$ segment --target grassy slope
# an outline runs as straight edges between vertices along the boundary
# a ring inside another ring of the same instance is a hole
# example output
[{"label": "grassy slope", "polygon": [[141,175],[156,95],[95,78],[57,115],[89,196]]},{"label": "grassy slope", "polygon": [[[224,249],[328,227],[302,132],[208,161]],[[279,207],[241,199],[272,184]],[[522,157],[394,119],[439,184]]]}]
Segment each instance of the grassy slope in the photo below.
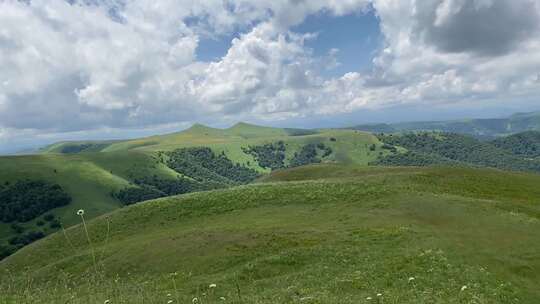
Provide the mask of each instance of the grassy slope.
[{"label": "grassy slope", "polygon": [[[110,196],[111,191],[117,191],[129,185],[128,177],[130,173],[138,175],[156,174],[165,177],[173,175],[173,171],[163,166],[156,165],[148,155],[135,152],[127,152],[123,153],[89,153],[72,155],[48,154],[2,157],[0,159],[0,184],[8,181],[12,182],[24,179],[31,179],[44,180],[61,185],[73,198],[73,202],[67,206],[50,211],[59,217],[65,226],[73,225],[78,219],[75,214],[78,209],[86,209],[89,218],[109,212],[120,207],[119,203]],[[7,224],[0,223],[0,240],[10,237],[13,233]],[[36,230],[36,220],[23,224],[31,230]]]},{"label": "grassy slope", "polygon": [[[200,125],[196,125],[189,129],[182,132],[160,136],[156,136],[114,144],[108,147],[103,151],[118,151],[135,150],[148,152],[172,150],[185,147],[202,146],[208,146],[218,152],[224,151],[234,162],[255,164],[252,157],[242,152],[242,148],[251,145],[259,145],[283,140],[287,145],[287,153],[289,158],[305,144],[322,142],[332,148],[335,152],[331,160],[359,164],[365,164],[375,159],[380,150],[371,153],[367,147],[373,143],[380,145],[379,140],[369,133],[346,130],[321,130],[317,134],[298,136],[292,136],[284,129],[255,126],[250,124],[240,123],[228,129],[215,129]],[[328,140],[333,137],[337,140],[335,142]],[[256,166],[253,168],[262,170]]]},{"label": "grassy slope", "polygon": [[[69,244],[62,234],[56,234],[29,246],[0,263],[0,293],[5,294],[4,303],[61,303],[72,297],[71,303],[102,303],[106,298],[118,303],[165,303],[169,299],[185,303],[198,296],[200,303],[230,302],[239,303],[371,303],[365,298],[372,297],[379,303],[538,303],[540,296],[537,284],[540,279],[540,233],[539,176],[488,170],[433,168],[362,168],[350,166],[319,165],[274,173],[257,184],[226,190],[192,194],[142,203],[93,220],[88,226],[98,261],[98,279],[94,279],[92,260],[81,226],[68,229]],[[216,283],[218,288],[208,289],[209,283]]]},{"label": "grassy slope", "polygon": [[[174,178],[177,174],[162,164],[157,164],[153,158],[155,152],[172,150],[184,147],[207,146],[219,153],[223,151],[235,162],[245,164],[250,163],[250,167],[261,172],[269,172],[257,165],[252,156],[244,153],[242,147],[284,140],[287,145],[287,154],[290,159],[304,144],[323,142],[335,151],[327,161],[334,161],[358,164],[365,164],[376,159],[381,150],[379,141],[371,134],[346,130],[324,130],[317,134],[302,136],[290,136],[286,129],[263,127],[240,123],[228,129],[216,129],[197,124],[183,132],[128,141],[114,141],[64,142],[52,145],[43,150],[44,154],[12,157],[0,157],[0,182],[11,181],[22,179],[41,179],[60,184],[74,199],[73,204],[53,211],[67,227],[76,221],[75,211],[82,207],[87,210],[89,219],[118,208],[120,204],[110,196],[111,191],[116,191],[129,185],[130,174],[140,177],[144,176],[157,175],[163,178]],[[108,144],[100,153],[58,154],[65,146],[88,143],[97,144]],[[0,223],[0,242],[14,235],[8,224]],[[24,225],[32,230],[36,229],[36,219]],[[376,151],[369,151],[368,146],[374,143],[379,147]],[[328,140],[335,137],[335,142]]]}]

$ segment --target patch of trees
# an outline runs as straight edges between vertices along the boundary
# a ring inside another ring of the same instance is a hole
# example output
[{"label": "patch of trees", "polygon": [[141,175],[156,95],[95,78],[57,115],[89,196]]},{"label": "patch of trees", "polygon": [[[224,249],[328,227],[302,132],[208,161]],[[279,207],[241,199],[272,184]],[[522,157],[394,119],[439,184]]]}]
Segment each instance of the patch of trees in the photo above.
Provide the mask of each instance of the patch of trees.
[{"label": "patch of trees", "polygon": [[470,136],[451,133],[421,132],[423,133],[391,134],[379,134],[378,137],[384,144],[395,146],[400,146],[405,148],[410,152],[404,155],[396,154],[381,157],[373,164],[392,165],[409,165],[420,166],[438,164],[464,164],[477,166],[490,167],[508,170],[540,172],[540,161],[531,159],[527,159],[500,148],[489,142],[484,142]]},{"label": "patch of trees", "polygon": [[12,247],[14,246],[1,245],[0,243],[0,261],[15,252],[16,248]]},{"label": "patch of trees", "polygon": [[[261,167],[273,170],[282,169],[287,167],[285,163],[286,155],[286,145],[282,140],[274,143],[270,143],[258,146],[251,146],[243,149],[244,152],[253,156]],[[331,148],[322,143],[314,144],[315,143],[304,145],[299,152],[296,152],[290,161],[288,167],[295,167],[315,163],[320,163],[322,159],[331,155],[333,151]]]},{"label": "patch of trees", "polygon": [[284,130],[286,131],[289,136],[304,136],[318,134],[319,132],[315,130],[304,129],[290,128],[285,128]]},{"label": "patch of trees", "polygon": [[121,190],[113,194],[113,196],[125,205],[130,205],[139,202],[143,201],[150,200],[166,196],[166,194],[160,191],[153,187],[146,185],[140,185],[136,187],[129,187]]},{"label": "patch of trees", "polygon": [[58,184],[52,184],[42,181],[22,180],[7,186],[0,190],[0,221],[9,223],[14,221],[25,222],[34,219],[50,210],[67,205],[71,202],[71,198]]},{"label": "patch of trees", "polygon": [[154,175],[154,176],[142,178],[135,180],[136,186],[123,189],[113,194],[114,197],[126,205],[130,205],[139,202],[158,198],[162,197],[182,194],[186,193],[211,189],[213,184],[207,184],[201,183],[184,178],[172,179],[164,179]]},{"label": "patch of trees", "polygon": [[244,153],[252,155],[261,167],[270,169],[275,170],[285,168],[285,155],[286,149],[284,141],[278,141],[278,142],[266,144],[258,146],[250,146],[247,148],[243,148]]},{"label": "patch of trees", "polygon": [[18,248],[22,247],[42,238],[46,236],[45,235],[42,231],[29,231],[27,233],[15,236],[9,239],[9,244],[14,246]]},{"label": "patch of trees", "polygon": [[327,157],[333,152],[331,148],[321,143],[318,144],[308,144],[302,147],[300,151],[295,153],[293,157],[290,162],[290,167],[296,167],[316,163],[320,163],[323,158]]},{"label": "patch of trees", "polygon": [[495,139],[492,143],[497,147],[509,151],[514,154],[533,158],[540,157],[540,132],[536,131],[530,131]]},{"label": "patch of trees", "polygon": [[159,160],[165,163],[168,167],[190,178],[180,177],[176,179],[167,179],[161,178],[156,175],[133,178],[135,186],[126,188],[111,194],[125,205],[130,205],[139,202],[167,196],[177,195],[187,193],[215,189],[249,182],[255,179],[259,175],[256,171],[235,163],[228,159],[224,153],[216,154],[209,148],[185,148],[169,152],[162,152],[159,156]]},{"label": "patch of trees", "polygon": [[99,143],[87,143],[85,144],[73,144],[67,145],[63,147],[62,148],[60,152],[66,154],[72,154],[86,152],[97,152],[102,150],[108,146],[109,146],[109,144]]},{"label": "patch of trees", "polygon": [[186,148],[180,149],[167,153],[168,159],[166,163],[171,169],[188,176],[200,182],[214,182],[228,184],[236,184],[247,183],[253,180],[259,176],[258,172],[240,164],[232,162],[223,152],[219,155],[213,152],[210,148],[204,147],[196,147],[194,148]]}]

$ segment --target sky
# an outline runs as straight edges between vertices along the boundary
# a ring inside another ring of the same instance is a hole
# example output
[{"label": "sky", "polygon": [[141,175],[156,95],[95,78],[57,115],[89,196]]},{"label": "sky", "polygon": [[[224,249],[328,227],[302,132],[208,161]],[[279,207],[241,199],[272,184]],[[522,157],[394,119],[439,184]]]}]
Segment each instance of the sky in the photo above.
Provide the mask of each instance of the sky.
[{"label": "sky", "polygon": [[36,147],[61,140],[129,138],[181,130],[196,122],[218,127],[226,127],[240,121],[283,127],[339,127],[364,123],[508,116],[514,112],[540,111],[540,0],[171,0],[0,0],[0,154]]}]

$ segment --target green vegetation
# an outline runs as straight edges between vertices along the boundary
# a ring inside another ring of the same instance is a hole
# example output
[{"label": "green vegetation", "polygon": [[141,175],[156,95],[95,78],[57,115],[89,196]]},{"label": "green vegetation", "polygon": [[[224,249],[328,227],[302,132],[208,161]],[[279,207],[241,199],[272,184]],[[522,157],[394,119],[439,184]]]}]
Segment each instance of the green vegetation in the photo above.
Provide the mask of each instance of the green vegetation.
[{"label": "green vegetation", "polygon": [[34,219],[39,216],[52,209],[67,205],[71,202],[71,198],[58,184],[51,184],[41,181],[22,180],[6,187],[0,191],[0,221],[8,223],[15,221],[24,222]]},{"label": "green vegetation", "polygon": [[507,118],[495,119],[474,119],[450,121],[415,122],[388,124],[374,124],[360,125],[352,127],[349,129],[378,133],[414,132],[425,131],[430,131],[455,133],[472,135],[476,137],[486,138],[490,138],[533,130],[540,131],[540,112],[534,112],[532,113],[522,113],[513,115]]},{"label": "green vegetation", "polygon": [[269,169],[274,170],[285,168],[286,148],[284,141],[279,141],[275,143],[270,143],[258,146],[250,146],[244,149],[244,152],[252,155],[261,167]]},{"label": "green vegetation", "polygon": [[[294,156],[291,161],[290,167],[296,167],[310,164],[319,163],[323,160],[320,159],[327,157],[332,153],[332,149],[326,146],[322,143],[316,144],[310,144],[303,146],[300,152],[294,154]],[[321,157],[319,158],[320,151],[322,151]]]},{"label": "green vegetation", "polygon": [[380,157],[374,164],[383,165],[391,165],[420,166],[438,164],[456,164],[498,168],[508,170],[540,172],[540,161],[538,160],[525,158],[520,155],[516,155],[509,151],[499,148],[496,144],[481,141],[469,136],[450,133],[434,133],[422,132],[420,133],[392,134],[380,134],[378,138],[388,146],[398,146],[406,149],[408,152],[404,154],[398,152],[385,156]]},{"label": "green vegetation", "polygon": [[[367,133],[347,130],[307,130],[270,128],[241,123],[227,129],[216,129],[198,125],[181,132],[160,136],[124,141],[86,141],[57,143],[42,149],[43,154],[11,157],[0,157],[0,185],[26,179],[37,180],[59,185],[73,199],[71,204],[50,210],[57,220],[52,224],[38,218],[20,225],[27,231],[34,231],[43,222],[39,229],[48,234],[56,231],[61,225],[68,227],[79,221],[75,213],[79,209],[86,209],[85,216],[90,219],[129,204],[159,197],[196,191],[227,187],[248,182],[261,174],[268,172],[272,169],[261,165],[246,148],[281,142],[285,148],[282,154],[284,167],[288,167],[295,154],[307,145],[322,143],[333,151],[322,161],[365,165],[377,158],[381,145],[375,136]],[[196,149],[205,148],[200,154],[188,156],[195,162],[174,161],[175,151],[185,149]],[[18,234],[8,224],[0,222],[0,245]],[[377,145],[377,151],[368,151],[367,145]]]},{"label": "green vegetation", "polygon": [[171,169],[184,174],[200,182],[220,182],[227,184],[247,183],[255,179],[258,175],[257,171],[243,166],[237,163],[233,163],[223,152],[217,156],[210,148],[204,147],[196,148],[183,148],[165,154],[168,158],[166,163]]},{"label": "green vegetation", "polygon": [[540,132],[536,131],[529,131],[505,137],[500,138],[493,141],[493,144],[497,147],[509,151],[514,154],[533,158],[540,157]]},{"label": "green vegetation", "polygon": [[505,303],[538,303],[540,272],[539,240],[540,234],[539,176],[493,170],[457,168],[373,168],[322,164],[279,171],[263,178],[264,183],[166,198],[126,207],[87,223],[91,244],[90,248],[82,226],[76,226],[31,244],[0,263],[0,303],[105,303],[195,303]]}]

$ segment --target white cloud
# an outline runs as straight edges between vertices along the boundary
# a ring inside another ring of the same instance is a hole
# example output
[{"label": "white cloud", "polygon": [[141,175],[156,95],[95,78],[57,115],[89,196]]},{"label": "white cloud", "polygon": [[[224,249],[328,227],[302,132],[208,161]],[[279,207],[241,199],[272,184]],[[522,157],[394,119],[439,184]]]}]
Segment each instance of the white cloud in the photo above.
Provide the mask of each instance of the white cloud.
[{"label": "white cloud", "polygon": [[[381,108],[402,104],[439,104],[491,99],[496,104],[516,98],[532,98],[539,95],[540,39],[538,34],[540,3],[536,0],[511,1],[471,0],[404,0],[285,0],[263,1],[233,0],[130,0],[82,0],[73,5],[61,0],[34,0],[30,1],[0,0],[0,126],[4,135],[17,130],[35,129],[37,133],[77,131],[104,128],[130,128],[202,120],[234,120],[249,117],[271,120],[317,114],[345,113],[365,108]],[[290,32],[291,27],[300,23],[309,15],[323,12],[338,15],[360,12],[371,6],[379,18],[385,44],[373,60],[374,66],[372,73],[351,72],[335,79],[322,77],[321,70],[338,65],[335,49],[324,58],[316,58],[304,42],[308,39],[318,39],[313,35]],[[198,43],[203,37],[239,31],[244,33],[233,41],[226,55],[215,62],[197,62]]]}]

